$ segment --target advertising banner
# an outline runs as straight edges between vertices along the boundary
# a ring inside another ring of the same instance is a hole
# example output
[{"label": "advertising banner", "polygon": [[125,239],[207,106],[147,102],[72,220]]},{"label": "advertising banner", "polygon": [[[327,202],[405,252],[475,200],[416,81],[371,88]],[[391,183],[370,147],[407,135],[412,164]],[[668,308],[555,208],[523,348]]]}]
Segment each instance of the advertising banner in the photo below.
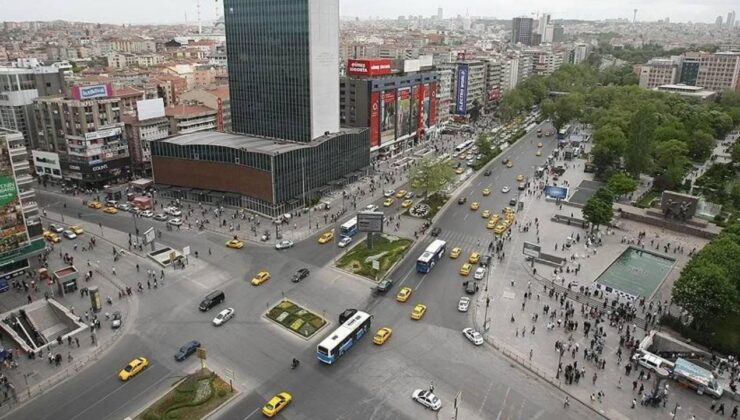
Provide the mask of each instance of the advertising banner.
[{"label": "advertising banner", "polygon": [[370,133],[371,147],[376,147],[380,146],[380,92],[376,91],[371,93],[370,104]]},{"label": "advertising banner", "polygon": [[397,136],[401,137],[410,133],[410,125],[412,108],[411,107],[411,90],[410,86],[405,88],[398,89],[397,100]]},{"label": "advertising banner", "polygon": [[422,121],[424,126],[424,130],[428,129],[431,125],[430,119],[431,95],[431,84],[425,84],[424,86],[423,105],[422,110],[423,108],[423,114]]},{"label": "advertising banner", "polygon": [[466,57],[466,52],[464,51],[457,53],[457,60],[460,61],[464,61]]},{"label": "advertising banner", "polygon": [[436,124],[437,106],[437,83],[433,82],[430,86],[430,93],[431,101],[430,106],[429,125],[431,126]]},{"label": "advertising banner", "polygon": [[381,144],[390,141],[395,140],[396,136],[396,93],[395,89],[383,91],[382,99],[380,103],[381,112],[380,113],[381,120],[380,125],[380,136]]},{"label": "advertising banner", "polygon": [[112,83],[107,83],[105,84],[82,86],[73,86],[72,91],[72,98],[79,100],[83,100],[97,98],[110,97],[113,93]]},{"label": "advertising banner", "polygon": [[29,241],[21,206],[11,164],[8,148],[6,144],[2,144],[0,150],[2,153],[0,157],[0,254],[4,254],[16,250]]},{"label": "advertising banner", "polygon": [[496,101],[500,99],[500,92],[499,90],[494,88],[489,91],[488,98],[489,101]]},{"label": "advertising banner", "polygon": [[565,187],[550,186],[546,186],[544,190],[546,197],[558,199],[566,199],[568,195],[569,189]]},{"label": "advertising banner", "polygon": [[353,59],[348,60],[347,69],[347,75],[364,76],[369,76],[386,75],[392,73],[392,59]]},{"label": "advertising banner", "polygon": [[409,129],[408,133],[413,135],[417,135],[417,124],[419,111],[418,106],[419,101],[418,98],[418,93],[421,87],[422,86],[413,86],[411,91],[410,102],[410,111],[411,109],[409,124]]},{"label": "advertising banner", "polygon": [[469,71],[469,66],[466,64],[458,64],[455,94],[455,114],[462,116],[467,115],[467,95]]},{"label": "advertising banner", "polygon": [[426,120],[426,116],[424,98],[426,92],[428,88],[428,84],[421,84],[416,89],[416,131],[417,137],[422,136],[425,131]]}]

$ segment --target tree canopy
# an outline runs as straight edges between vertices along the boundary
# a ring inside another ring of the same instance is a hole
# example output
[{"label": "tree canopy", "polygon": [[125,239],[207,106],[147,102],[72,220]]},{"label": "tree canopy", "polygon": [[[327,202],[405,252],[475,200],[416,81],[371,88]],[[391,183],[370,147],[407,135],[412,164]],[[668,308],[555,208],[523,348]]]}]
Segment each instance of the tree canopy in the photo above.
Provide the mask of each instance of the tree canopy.
[{"label": "tree canopy", "polygon": [[609,223],[613,217],[613,193],[605,188],[601,188],[586,202],[582,210],[584,217],[592,226],[592,231],[601,225]]},{"label": "tree canopy", "polygon": [[418,190],[424,195],[441,191],[451,183],[455,177],[454,169],[447,163],[440,160],[433,156],[422,159],[416,166],[412,167],[410,174],[411,183],[417,186]]}]

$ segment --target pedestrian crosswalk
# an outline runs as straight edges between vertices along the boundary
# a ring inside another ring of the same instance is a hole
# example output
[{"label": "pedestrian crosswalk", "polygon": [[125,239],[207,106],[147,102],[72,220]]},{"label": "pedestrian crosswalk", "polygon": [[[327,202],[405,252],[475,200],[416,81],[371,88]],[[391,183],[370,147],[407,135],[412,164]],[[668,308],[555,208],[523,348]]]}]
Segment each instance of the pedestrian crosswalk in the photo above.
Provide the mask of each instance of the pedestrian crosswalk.
[{"label": "pedestrian crosswalk", "polygon": [[442,231],[438,237],[438,239],[444,240],[447,244],[448,249],[455,247],[459,247],[464,251],[476,251],[483,252],[487,251],[489,243],[495,239],[492,234],[471,235],[460,232],[452,231]]}]

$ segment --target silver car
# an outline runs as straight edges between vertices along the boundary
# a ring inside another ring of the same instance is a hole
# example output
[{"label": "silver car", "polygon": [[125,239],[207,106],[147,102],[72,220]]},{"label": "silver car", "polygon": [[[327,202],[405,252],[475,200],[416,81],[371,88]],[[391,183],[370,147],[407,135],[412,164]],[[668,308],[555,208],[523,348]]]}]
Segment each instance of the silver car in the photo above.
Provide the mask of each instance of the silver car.
[{"label": "silver car", "polygon": [[473,329],[468,327],[462,330],[463,335],[476,346],[482,345],[484,341],[482,335],[478,332]]},{"label": "silver car", "polygon": [[293,241],[287,240],[281,240],[275,244],[275,249],[279,250],[293,247],[294,243]]},{"label": "silver car", "polygon": [[212,321],[214,326],[220,326],[222,325],[232,318],[235,314],[235,310],[232,308],[227,308],[220,312]]},{"label": "silver car", "polygon": [[339,242],[338,243],[338,247],[343,248],[350,244],[352,240],[352,238],[348,236],[343,236]]},{"label": "silver car", "polygon": [[466,296],[464,296],[460,298],[458,305],[458,311],[463,312],[467,312],[469,308],[470,302],[470,298]]}]

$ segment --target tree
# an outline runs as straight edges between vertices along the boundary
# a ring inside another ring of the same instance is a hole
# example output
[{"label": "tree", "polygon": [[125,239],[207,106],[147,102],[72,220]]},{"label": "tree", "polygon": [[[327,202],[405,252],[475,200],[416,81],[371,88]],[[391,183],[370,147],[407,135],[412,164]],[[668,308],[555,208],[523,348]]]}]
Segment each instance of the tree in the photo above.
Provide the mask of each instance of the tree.
[{"label": "tree", "polygon": [[724,271],[720,266],[706,259],[695,257],[684,269],[673,287],[673,302],[679,305],[693,317],[693,324],[698,329],[704,328],[712,323],[720,320],[732,313],[737,304],[737,291]]},{"label": "tree", "polygon": [[613,216],[612,202],[607,202],[593,195],[585,204],[582,210],[584,217],[592,226],[591,231],[597,230],[600,225],[608,223],[612,220]]},{"label": "tree", "polygon": [[631,120],[627,147],[625,153],[625,166],[629,174],[636,178],[642,173],[647,172],[652,165],[651,157],[653,133],[657,124],[657,120],[654,109],[651,106],[643,105],[637,111]]},{"label": "tree", "polygon": [[621,196],[635,191],[638,185],[637,181],[628,175],[620,172],[613,175],[609,178],[608,183],[608,189],[612,192],[618,196]]},{"label": "tree", "polygon": [[423,159],[415,166],[410,170],[410,178],[413,185],[417,185],[422,194],[426,196],[430,193],[435,193],[441,191],[451,183],[455,178],[454,169],[447,163],[437,159],[436,157],[428,157]]},{"label": "tree", "polygon": [[484,134],[480,134],[476,142],[478,149],[480,154],[487,156],[492,153],[492,144],[490,139],[488,135]]},{"label": "tree", "polygon": [[655,146],[656,164],[662,168],[685,167],[688,163],[689,147],[682,141],[674,139],[663,142]]},{"label": "tree", "polygon": [[608,188],[603,187],[599,189],[598,189],[594,195],[595,198],[609,204],[610,206],[613,204],[614,198],[614,193]]},{"label": "tree", "polygon": [[579,93],[573,93],[559,97],[555,102],[555,111],[552,120],[556,130],[558,130],[571,121],[580,118],[585,107],[585,100],[583,95]]},{"label": "tree", "polygon": [[714,139],[712,135],[705,131],[700,130],[694,133],[691,140],[688,144],[689,150],[689,155],[691,159],[697,162],[702,162],[710,157],[714,144]]},{"label": "tree", "polygon": [[731,157],[732,161],[736,164],[740,164],[740,143],[736,142],[734,143],[731,153]]}]

